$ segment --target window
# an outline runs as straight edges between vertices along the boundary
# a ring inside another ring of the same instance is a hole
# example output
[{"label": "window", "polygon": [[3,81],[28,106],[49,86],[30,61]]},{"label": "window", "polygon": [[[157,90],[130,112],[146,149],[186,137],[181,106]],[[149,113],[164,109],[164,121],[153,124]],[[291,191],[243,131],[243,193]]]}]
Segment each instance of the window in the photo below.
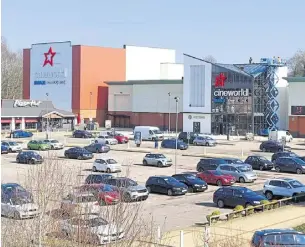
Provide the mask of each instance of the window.
[{"label": "window", "polygon": [[230,167],[230,171],[234,172],[238,172],[238,170],[234,167]]},{"label": "window", "polygon": [[254,161],[254,157],[248,157],[245,162],[250,162]]},{"label": "window", "polygon": [[117,162],[113,159],[107,159],[107,163],[110,164],[117,164]]},{"label": "window", "polygon": [[152,135],[154,134],[153,131],[149,130],[149,134]]},{"label": "window", "polygon": [[224,195],[229,196],[233,196],[233,190],[231,189],[227,189],[225,190],[224,191]]},{"label": "window", "polygon": [[291,187],[287,182],[281,181],[281,187],[284,188],[291,188]]},{"label": "window", "polygon": [[281,182],[277,180],[271,180],[269,183],[269,185],[279,187],[281,186]]},{"label": "window", "polygon": [[296,180],[289,182],[289,184],[294,188],[296,188],[305,187],[303,184]]},{"label": "window", "polygon": [[231,170],[229,166],[220,166],[220,169],[226,171],[230,171]]},{"label": "window", "polygon": [[233,190],[233,195],[236,197],[242,197],[242,195],[241,191],[237,190]]},{"label": "window", "polygon": [[162,179],[158,179],[157,182],[158,184],[165,185],[167,183]]}]

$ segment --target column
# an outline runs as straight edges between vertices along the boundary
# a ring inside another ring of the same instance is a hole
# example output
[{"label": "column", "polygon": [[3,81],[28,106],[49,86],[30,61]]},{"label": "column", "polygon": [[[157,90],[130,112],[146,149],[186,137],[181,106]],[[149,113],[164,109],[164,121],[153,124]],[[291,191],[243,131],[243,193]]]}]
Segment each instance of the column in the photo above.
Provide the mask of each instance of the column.
[{"label": "column", "polygon": [[16,118],[12,117],[11,122],[11,130],[15,130],[15,119]]},{"label": "column", "polygon": [[21,124],[21,129],[24,130],[25,128],[25,119],[26,118],[22,117]]}]

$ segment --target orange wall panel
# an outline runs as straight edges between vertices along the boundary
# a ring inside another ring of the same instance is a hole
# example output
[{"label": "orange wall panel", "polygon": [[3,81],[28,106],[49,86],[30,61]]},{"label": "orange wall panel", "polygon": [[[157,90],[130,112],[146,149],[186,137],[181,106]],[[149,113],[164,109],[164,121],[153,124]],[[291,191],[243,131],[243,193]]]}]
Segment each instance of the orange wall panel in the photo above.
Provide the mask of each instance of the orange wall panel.
[{"label": "orange wall panel", "polygon": [[78,112],[79,114],[80,104],[80,97],[81,99],[80,92],[80,74],[81,50],[81,46],[79,45],[75,46],[72,46],[72,111],[77,114]]},{"label": "orange wall panel", "polygon": [[30,99],[30,53],[31,49],[23,49],[23,99]]},{"label": "orange wall panel", "polygon": [[81,53],[80,54],[80,109],[85,110],[90,108],[90,92],[92,92],[91,103],[92,109],[107,109],[106,102],[108,102],[108,95],[109,94],[105,95],[106,99],[101,100],[101,94],[102,94],[104,98],[104,93],[99,93],[98,89],[100,86],[107,87],[106,81],[125,81],[126,75],[126,54],[125,49],[121,48],[107,48],[101,47],[81,46],[80,49]]}]

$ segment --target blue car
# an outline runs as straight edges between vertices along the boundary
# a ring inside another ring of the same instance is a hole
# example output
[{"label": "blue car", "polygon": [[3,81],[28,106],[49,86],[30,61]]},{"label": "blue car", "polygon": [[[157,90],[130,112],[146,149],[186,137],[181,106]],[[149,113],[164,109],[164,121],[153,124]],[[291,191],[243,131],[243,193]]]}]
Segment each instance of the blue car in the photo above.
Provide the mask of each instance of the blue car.
[{"label": "blue car", "polygon": [[18,196],[23,197],[28,197],[28,198],[32,197],[32,194],[29,192],[23,187],[19,184],[15,183],[3,183],[5,184],[1,184],[1,194],[2,198],[10,199],[10,198]]},{"label": "blue car", "polygon": [[37,153],[38,152],[30,151],[23,151],[19,153],[18,154],[16,157],[16,161],[17,163],[34,164],[40,164],[44,161],[43,160],[42,156]]},{"label": "blue car", "polygon": [[266,200],[268,199],[264,196],[260,195],[249,189],[245,187],[233,186],[229,186],[231,187],[223,187],[214,192],[213,197],[213,202],[220,208],[227,207],[225,206],[232,207],[236,207],[237,205],[241,205],[245,207],[251,206],[255,206],[260,205],[262,200]]},{"label": "blue car", "polygon": [[[176,149],[176,139],[165,139],[167,140],[163,140],[161,144],[161,147],[164,148]],[[177,149],[184,150],[188,149],[188,144],[187,144],[181,140],[178,140],[177,143]]]},{"label": "blue car", "polygon": [[11,131],[10,138],[28,138],[33,136],[33,133],[26,131],[21,130],[17,130],[12,132]]},{"label": "blue car", "polygon": [[4,145],[1,144],[1,154],[7,154],[9,151],[8,147]]},{"label": "blue car", "polygon": [[74,147],[65,151],[64,154],[65,157],[71,159],[77,159],[82,160],[91,159],[93,158],[93,154],[84,148]]}]

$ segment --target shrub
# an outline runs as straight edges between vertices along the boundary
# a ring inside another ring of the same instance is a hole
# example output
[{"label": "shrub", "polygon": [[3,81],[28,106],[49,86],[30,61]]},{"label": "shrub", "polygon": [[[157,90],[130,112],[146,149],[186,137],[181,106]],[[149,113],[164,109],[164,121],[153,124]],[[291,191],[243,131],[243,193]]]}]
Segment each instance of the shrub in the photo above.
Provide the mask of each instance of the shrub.
[{"label": "shrub", "polygon": [[[209,216],[208,214],[206,217],[207,221],[210,222],[210,220],[211,217],[214,216],[220,215],[222,213],[218,210],[213,211]],[[216,222],[219,218],[220,217],[215,217],[214,219],[213,217],[211,222],[213,222],[213,221]]]},{"label": "shrub", "polygon": [[263,205],[263,209],[265,210],[269,210],[270,208],[270,202],[267,200],[262,200],[261,199],[260,204]]},{"label": "shrub", "polygon": [[235,213],[236,218],[237,217],[241,217],[242,216],[242,212],[237,212],[235,211],[239,211],[244,210],[244,207],[241,205],[237,205],[233,210]]},{"label": "shrub", "polygon": [[247,215],[250,215],[254,213],[254,207],[253,206],[249,206],[246,208],[247,212],[246,210]]}]

